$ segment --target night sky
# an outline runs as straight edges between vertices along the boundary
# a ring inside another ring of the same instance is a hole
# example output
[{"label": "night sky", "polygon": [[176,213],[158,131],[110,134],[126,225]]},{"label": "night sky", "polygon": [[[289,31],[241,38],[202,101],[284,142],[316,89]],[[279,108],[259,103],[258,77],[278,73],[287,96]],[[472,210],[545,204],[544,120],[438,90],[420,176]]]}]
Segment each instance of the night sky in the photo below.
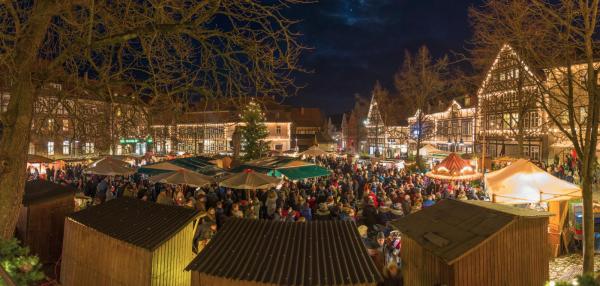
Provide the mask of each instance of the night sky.
[{"label": "night sky", "polygon": [[471,37],[471,30],[468,21],[468,7],[481,4],[481,0],[321,0],[317,3],[295,6],[288,11],[291,18],[303,20],[296,27],[303,35],[302,42],[313,49],[304,52],[301,62],[304,67],[314,72],[307,74],[301,74],[297,76],[298,83],[307,85],[297,96],[286,101],[294,105],[321,108],[328,114],[340,113],[350,110],[354,103],[354,94],[368,95],[376,80],[380,80],[385,87],[393,90],[393,75],[400,67],[405,48],[413,52],[423,44],[427,45],[435,56],[453,51],[464,52]]}]

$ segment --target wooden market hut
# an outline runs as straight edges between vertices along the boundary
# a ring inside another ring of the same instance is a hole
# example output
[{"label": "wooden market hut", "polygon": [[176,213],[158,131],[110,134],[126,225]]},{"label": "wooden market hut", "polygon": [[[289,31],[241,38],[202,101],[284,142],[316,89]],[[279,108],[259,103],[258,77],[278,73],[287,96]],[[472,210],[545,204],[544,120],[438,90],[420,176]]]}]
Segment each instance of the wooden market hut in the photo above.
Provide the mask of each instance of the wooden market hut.
[{"label": "wooden market hut", "polygon": [[190,274],[183,270],[194,257],[192,247],[195,223],[199,215],[197,211],[185,207],[163,205],[130,198],[118,198],[96,206],[89,207],[66,218],[61,270],[61,285],[190,285]]},{"label": "wooden market hut", "polygon": [[16,237],[35,254],[39,256],[41,263],[55,263],[60,258],[63,237],[64,221],[66,216],[74,212],[74,203],[75,189],[71,187],[53,183],[45,180],[35,180],[26,182],[25,189],[22,201],[22,205],[16,227]]},{"label": "wooden market hut", "polygon": [[488,285],[543,285],[549,278],[549,259],[547,230],[549,213],[480,201],[443,200],[433,206],[392,222],[393,226],[402,232],[402,269],[405,285],[446,285],[451,286]]},{"label": "wooden market hut", "polygon": [[192,286],[210,286],[311,285],[375,285],[382,280],[381,275],[370,258],[353,222],[339,221],[321,221],[301,223],[276,222],[265,220],[231,219],[225,225],[189,265],[186,270],[192,271]]}]

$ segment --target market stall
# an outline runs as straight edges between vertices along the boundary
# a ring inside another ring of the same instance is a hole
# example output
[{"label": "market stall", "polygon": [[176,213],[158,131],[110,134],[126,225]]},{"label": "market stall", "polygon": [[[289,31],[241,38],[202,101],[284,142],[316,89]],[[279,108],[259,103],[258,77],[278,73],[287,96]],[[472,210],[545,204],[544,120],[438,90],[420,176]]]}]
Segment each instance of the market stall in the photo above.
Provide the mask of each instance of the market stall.
[{"label": "market stall", "polygon": [[431,178],[448,181],[470,181],[480,179],[482,176],[482,174],[477,172],[473,166],[466,160],[461,158],[455,153],[451,153],[443,160],[430,171],[425,175]]},{"label": "market stall", "polygon": [[211,177],[197,173],[187,169],[180,169],[178,170],[169,172],[156,175],[149,178],[150,181],[176,185],[186,185],[196,187],[201,187],[212,184],[215,180]]},{"label": "market stall", "polygon": [[89,174],[93,174],[107,176],[124,176],[131,175],[137,171],[133,168],[129,167],[129,163],[115,159],[111,157],[106,157],[90,164],[89,168],[85,169],[85,173]]},{"label": "market stall", "polygon": [[219,182],[219,186],[235,189],[248,190],[267,189],[278,186],[281,182],[281,179],[257,172],[250,169],[248,169],[243,171],[224,178],[224,179]]},{"label": "market stall", "polygon": [[328,176],[332,173],[328,169],[321,166],[316,165],[313,163],[288,157],[268,157],[246,162],[237,168],[232,170],[234,172],[238,172],[249,169],[275,177],[284,177],[290,180],[297,180]]},{"label": "market stall", "polygon": [[564,235],[565,231],[565,224],[568,211],[567,202],[568,200],[581,197],[581,190],[578,186],[553,176],[527,160],[519,159],[503,169],[486,174],[484,178],[484,182],[487,190],[491,197],[493,202],[505,204],[545,204],[549,212],[555,215],[550,218],[549,229],[549,238],[551,245],[551,251],[554,256],[558,255],[560,251],[561,238],[564,245],[568,245],[567,236]]},{"label": "market stall", "polygon": [[315,145],[300,153],[301,156],[313,157],[324,156],[329,155],[330,153],[322,149],[317,145]]},{"label": "market stall", "polygon": [[51,167],[54,164],[55,160],[42,156],[38,155],[28,154],[27,157],[27,167],[28,171],[32,174],[37,170],[39,174],[42,179],[46,179],[46,169]]},{"label": "market stall", "polygon": [[159,162],[145,165],[139,168],[137,172],[151,176],[164,173],[175,171],[182,169],[186,169],[209,176],[219,175],[225,172],[223,169],[219,168],[214,160],[210,158],[199,156],[195,156],[197,157],[180,158],[169,160]]}]

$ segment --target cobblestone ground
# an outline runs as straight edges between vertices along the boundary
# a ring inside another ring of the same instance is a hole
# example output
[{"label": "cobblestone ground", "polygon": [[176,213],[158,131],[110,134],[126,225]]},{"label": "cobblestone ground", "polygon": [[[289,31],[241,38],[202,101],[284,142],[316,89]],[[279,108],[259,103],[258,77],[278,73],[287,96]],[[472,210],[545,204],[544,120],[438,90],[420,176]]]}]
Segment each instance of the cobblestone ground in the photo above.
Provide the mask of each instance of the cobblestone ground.
[{"label": "cobblestone ground", "polygon": [[[582,272],[582,262],[583,262],[581,254],[571,254],[563,256],[557,258],[551,259],[550,264],[550,280],[564,280],[569,281],[574,278]],[[595,269],[600,269],[600,255],[596,255],[594,261]]]}]

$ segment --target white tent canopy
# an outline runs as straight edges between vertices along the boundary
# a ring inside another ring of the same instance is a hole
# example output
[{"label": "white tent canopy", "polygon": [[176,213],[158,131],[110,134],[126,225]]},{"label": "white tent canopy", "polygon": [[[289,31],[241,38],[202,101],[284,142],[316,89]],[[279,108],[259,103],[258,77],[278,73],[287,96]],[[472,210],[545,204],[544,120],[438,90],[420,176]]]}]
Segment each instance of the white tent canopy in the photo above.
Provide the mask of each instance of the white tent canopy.
[{"label": "white tent canopy", "polygon": [[85,170],[85,173],[92,174],[108,176],[124,175],[122,176],[130,175],[136,172],[135,168],[130,168],[128,163],[120,160],[114,159],[111,157],[106,157],[102,159],[95,162],[90,165],[90,167]]},{"label": "white tent canopy", "polygon": [[198,187],[202,187],[210,184],[215,181],[213,178],[208,176],[185,169],[180,169],[178,170],[169,172],[161,174],[156,175],[149,178],[150,181],[172,184],[180,184]]},{"label": "white tent canopy", "polygon": [[493,200],[498,203],[511,204],[533,203],[542,202],[565,200],[581,197],[581,190],[578,186],[560,179],[546,172],[527,160],[519,159],[510,165],[502,169],[486,174],[484,180],[486,188]]},{"label": "white tent canopy", "polygon": [[427,144],[420,148],[419,151],[420,156],[428,156],[432,154],[450,154],[450,152],[441,150],[431,145]]},{"label": "white tent canopy", "polygon": [[315,145],[305,151],[299,154],[306,156],[324,156],[329,154],[330,153],[326,151]]}]

